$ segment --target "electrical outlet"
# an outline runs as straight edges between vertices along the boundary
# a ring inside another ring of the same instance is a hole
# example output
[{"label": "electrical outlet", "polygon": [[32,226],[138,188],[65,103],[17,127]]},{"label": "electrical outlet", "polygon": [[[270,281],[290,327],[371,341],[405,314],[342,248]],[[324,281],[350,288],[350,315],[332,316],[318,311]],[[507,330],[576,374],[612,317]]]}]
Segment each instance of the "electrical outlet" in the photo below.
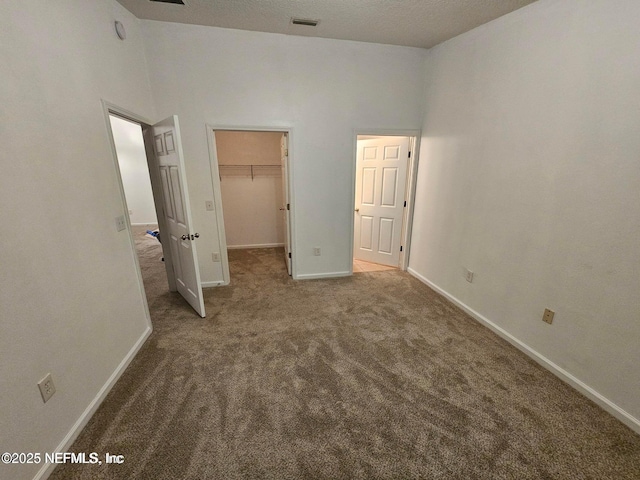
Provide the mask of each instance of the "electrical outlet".
[{"label": "electrical outlet", "polygon": [[316,256],[321,256],[321,248],[319,247],[314,247],[313,252],[315,257]]},{"label": "electrical outlet", "polygon": [[465,276],[466,280],[470,283],[474,282],[473,281],[474,272],[471,271],[465,268],[464,273],[465,271]]},{"label": "electrical outlet", "polygon": [[545,309],[542,319],[545,322],[549,324],[552,324],[555,312],[549,309]]},{"label": "electrical outlet", "polygon": [[207,211],[213,211],[214,209],[214,202],[210,200],[206,201],[205,202],[205,206]]},{"label": "electrical outlet", "polygon": [[115,223],[117,231],[121,231],[126,229],[126,223],[124,215],[119,216],[115,218]]},{"label": "electrical outlet", "polygon": [[212,261],[215,262],[220,262],[220,254],[221,253],[215,252],[213,253],[212,254]]},{"label": "electrical outlet", "polygon": [[38,384],[39,389],[42,396],[43,402],[47,402],[55,393],[56,389],[54,384],[50,373],[48,373]]}]

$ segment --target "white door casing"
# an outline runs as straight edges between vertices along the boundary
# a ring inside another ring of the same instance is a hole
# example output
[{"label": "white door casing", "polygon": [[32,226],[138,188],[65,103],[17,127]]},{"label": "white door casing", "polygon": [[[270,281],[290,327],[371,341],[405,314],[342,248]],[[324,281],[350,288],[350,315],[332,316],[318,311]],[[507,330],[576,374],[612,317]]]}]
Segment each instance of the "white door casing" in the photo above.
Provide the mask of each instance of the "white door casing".
[{"label": "white door casing", "polygon": [[285,234],[284,237],[284,251],[288,274],[292,275],[291,256],[290,222],[290,202],[288,184],[288,137],[286,133],[283,133],[281,137],[281,145],[282,193],[284,205],[281,207],[284,215]]},{"label": "white door casing", "polygon": [[357,141],[357,146],[354,225],[354,259],[363,260],[396,267],[399,266],[401,240],[409,151],[409,137],[385,137]]},{"label": "white door casing", "polygon": [[196,244],[199,235],[191,230],[192,220],[186,178],[183,153],[181,143],[178,119],[175,115],[156,124],[151,127],[154,151],[156,159],[157,176],[160,180],[164,221],[167,231],[160,231],[160,237],[163,244],[168,243],[170,251],[176,286],[178,291],[201,317],[205,317],[205,312],[200,275],[198,267]]}]

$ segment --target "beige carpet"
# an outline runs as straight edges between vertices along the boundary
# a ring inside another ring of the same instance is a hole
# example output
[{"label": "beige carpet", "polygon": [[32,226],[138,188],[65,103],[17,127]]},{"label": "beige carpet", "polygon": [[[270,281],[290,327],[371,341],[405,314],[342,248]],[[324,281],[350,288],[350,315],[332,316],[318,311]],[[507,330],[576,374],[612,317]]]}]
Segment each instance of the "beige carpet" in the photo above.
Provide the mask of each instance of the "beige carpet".
[{"label": "beige carpet", "polygon": [[157,241],[141,238],[140,249],[155,331],[74,444],[72,451],[124,454],[123,465],[60,465],[52,479],[573,479],[640,479],[640,437],[411,276],[398,270],[354,275],[350,278],[293,282],[285,273],[281,250],[230,250],[232,285],[206,290],[207,319],[198,318],[177,294],[167,292]]}]

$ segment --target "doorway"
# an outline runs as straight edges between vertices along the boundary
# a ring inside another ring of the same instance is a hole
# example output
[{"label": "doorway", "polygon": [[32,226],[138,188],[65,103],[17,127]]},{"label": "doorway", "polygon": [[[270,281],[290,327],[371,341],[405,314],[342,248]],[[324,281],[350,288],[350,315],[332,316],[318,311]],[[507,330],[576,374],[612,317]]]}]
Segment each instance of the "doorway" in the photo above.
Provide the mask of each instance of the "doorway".
[{"label": "doorway", "polygon": [[151,323],[147,298],[130,215],[128,205],[131,197],[127,198],[113,127],[116,123],[114,116],[133,124],[130,135],[139,142],[138,132],[141,133],[146,162],[160,235],[156,240],[162,239],[162,255],[164,259],[164,270],[169,291],[177,291],[201,317],[205,317],[204,299],[198,267],[195,241],[199,238],[199,234],[191,230],[192,221],[178,118],[174,115],[155,124],[151,124],[132,113],[103,101],[103,108],[125,214],[115,218],[117,231],[128,230],[134,257],[134,263],[137,271],[140,290],[144,301],[148,322]]},{"label": "doorway", "polygon": [[373,135],[356,135],[356,145],[354,191],[353,240],[353,273],[373,272],[394,269],[406,269],[408,261],[409,235],[412,207],[414,171],[417,166],[414,153],[416,147],[417,135]]},{"label": "doorway", "polygon": [[160,241],[158,222],[141,125],[137,122],[109,113],[109,120],[113,137],[122,185],[137,258],[140,268],[145,292],[148,304],[152,304],[156,296],[169,290],[167,277],[163,262],[164,258]]},{"label": "doorway", "polygon": [[232,275],[240,273],[229,270],[230,258],[234,259],[233,265],[238,265],[241,258],[255,263],[267,257],[281,258],[280,262],[264,262],[273,273],[280,270],[286,275],[292,276],[293,262],[291,244],[291,207],[289,183],[289,151],[290,129],[228,129],[211,127],[210,140],[211,162],[214,192],[220,194],[216,201],[221,206],[218,217],[224,277],[225,283],[229,283]]}]

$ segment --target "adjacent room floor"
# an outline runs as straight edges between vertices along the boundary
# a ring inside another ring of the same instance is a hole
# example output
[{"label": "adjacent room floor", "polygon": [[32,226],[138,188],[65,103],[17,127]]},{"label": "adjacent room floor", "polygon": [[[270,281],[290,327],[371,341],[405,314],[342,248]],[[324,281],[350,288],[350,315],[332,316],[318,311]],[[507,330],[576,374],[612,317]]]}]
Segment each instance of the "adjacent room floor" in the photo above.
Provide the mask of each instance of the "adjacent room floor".
[{"label": "adjacent room floor", "polygon": [[361,260],[354,259],[353,264],[353,273],[367,273],[395,270],[398,268],[379,264],[365,261]]},{"label": "adjacent room floor", "polygon": [[481,479],[554,479],[558,478],[637,479],[640,468],[640,437],[608,414],[408,274],[396,269],[328,280],[292,281],[286,274],[279,249],[230,251],[232,285],[205,290],[207,318],[201,320],[177,294],[168,292],[158,243],[144,241],[140,257],[155,331],[73,445],[71,451],[119,454],[126,459],[122,465],[60,464],[51,479],[354,479],[386,478]]}]

